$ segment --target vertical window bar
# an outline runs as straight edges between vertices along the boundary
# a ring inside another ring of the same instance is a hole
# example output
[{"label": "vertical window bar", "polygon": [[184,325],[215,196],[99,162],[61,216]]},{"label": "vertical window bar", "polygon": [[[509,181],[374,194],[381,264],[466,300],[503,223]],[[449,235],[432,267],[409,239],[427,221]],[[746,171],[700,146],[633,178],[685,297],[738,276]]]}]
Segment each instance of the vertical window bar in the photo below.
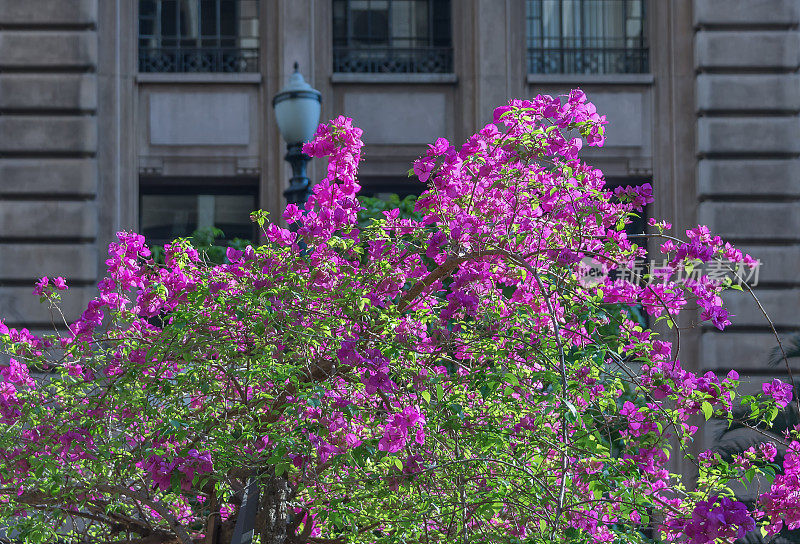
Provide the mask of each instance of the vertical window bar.
[{"label": "vertical window bar", "polygon": [[428,2],[428,21],[427,30],[428,34],[427,39],[428,46],[432,47],[435,46],[434,38],[435,26],[434,0]]},{"label": "vertical window bar", "polygon": [[[601,31],[599,32],[600,38],[597,45],[598,49],[599,65],[603,66],[603,72],[608,73],[610,68],[609,61],[613,54],[610,56],[608,50],[603,50],[604,48],[617,46],[614,42],[615,38],[609,38],[607,12],[609,11],[606,6],[601,5],[602,21]],[[620,0],[609,0],[612,2],[617,2]]]},{"label": "vertical window bar", "polygon": [[562,72],[566,72],[567,69],[565,61],[564,44],[564,31],[563,24],[564,26],[563,7],[563,1],[558,1],[559,12],[558,21],[560,52],[560,63]]},{"label": "vertical window bar", "polygon": [[354,41],[353,32],[353,19],[350,15],[350,0],[341,0],[344,2],[345,6],[347,24],[346,25],[346,36],[347,46],[349,47],[353,46],[352,41]]},{"label": "vertical window bar", "polygon": [[344,0],[344,10],[345,22],[344,26],[346,34],[345,36],[345,40],[347,47],[351,47],[351,41],[352,29],[351,24],[352,18],[350,17],[349,0]]},{"label": "vertical window bar", "polygon": [[175,8],[175,32],[176,60],[176,64],[180,64],[180,71],[186,71],[184,60],[184,56],[182,52],[181,17],[181,0],[175,0],[174,4]]},{"label": "vertical window bar", "polygon": [[[586,50],[587,46],[587,39],[586,16],[585,18],[586,10],[585,0],[580,0],[580,2],[577,15],[580,19],[580,29],[579,33],[580,35],[581,49]],[[591,45],[591,39],[588,40],[589,45]]]},{"label": "vertical window bar", "polygon": [[174,0],[175,18],[175,35],[178,57],[181,58],[181,42],[182,38],[181,31],[181,0]]},{"label": "vertical window bar", "polygon": [[[646,34],[648,34],[646,12],[647,4],[647,0],[641,0],[641,4],[639,12],[640,25],[639,42],[641,51],[646,51]],[[642,72],[646,72],[650,69],[648,60],[650,59],[644,55],[640,55],[640,68]]]},{"label": "vertical window bar", "polygon": [[628,10],[628,0],[623,0],[622,5],[622,23],[623,27],[622,32],[622,46],[625,50],[625,58],[624,62],[626,66],[626,69],[635,65],[639,65],[638,60],[632,57],[634,56],[628,53],[629,42],[628,27],[629,29]]},{"label": "vertical window bar", "polygon": [[156,46],[160,49],[162,46],[162,35],[161,22],[162,8],[162,4],[161,0],[157,0],[156,3],[156,24],[154,25],[156,34]]},{"label": "vertical window bar", "polygon": [[[392,31],[393,25],[393,7],[392,0],[387,0],[387,11],[388,31],[387,42],[391,52],[395,44],[394,41],[394,35]],[[370,24],[372,24],[374,18],[370,17],[369,20]],[[372,28],[370,26],[371,37],[373,36],[372,32]],[[370,6],[372,5],[372,0],[369,0]]]}]

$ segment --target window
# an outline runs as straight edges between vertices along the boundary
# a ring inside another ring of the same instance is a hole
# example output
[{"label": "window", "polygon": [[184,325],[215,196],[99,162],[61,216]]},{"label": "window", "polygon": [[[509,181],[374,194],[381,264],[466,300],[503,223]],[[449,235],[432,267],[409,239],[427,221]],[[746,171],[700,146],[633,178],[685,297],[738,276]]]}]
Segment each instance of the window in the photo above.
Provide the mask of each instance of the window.
[{"label": "window", "polygon": [[258,0],[139,0],[139,72],[258,72]]},{"label": "window", "polygon": [[162,245],[177,238],[191,235],[195,230],[215,227],[223,231],[225,241],[236,238],[256,240],[256,226],[250,219],[250,213],[258,208],[257,195],[257,179],[228,178],[221,180],[214,178],[161,178],[140,178],[140,231],[152,245]]},{"label": "window", "polygon": [[527,34],[528,72],[543,74],[598,74],[649,73],[649,61],[645,25],[646,0],[527,0]]},{"label": "window", "polygon": [[420,196],[423,191],[427,189],[427,185],[418,181],[415,177],[411,178],[406,176],[369,176],[365,177],[360,177],[359,181],[362,186],[359,196],[364,196],[378,198],[383,198],[395,193],[401,199],[410,196]]},{"label": "window", "polygon": [[368,73],[449,73],[453,71],[450,7],[450,0],[333,0],[333,72]]}]

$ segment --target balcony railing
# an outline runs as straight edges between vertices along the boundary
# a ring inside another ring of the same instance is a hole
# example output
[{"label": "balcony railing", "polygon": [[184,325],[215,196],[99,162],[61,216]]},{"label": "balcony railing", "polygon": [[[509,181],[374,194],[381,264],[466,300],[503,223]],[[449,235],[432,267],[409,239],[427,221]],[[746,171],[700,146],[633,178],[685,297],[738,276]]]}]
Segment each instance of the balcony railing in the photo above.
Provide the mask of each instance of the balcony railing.
[{"label": "balcony railing", "polygon": [[335,47],[333,53],[333,71],[347,73],[453,73],[453,47],[424,47],[410,48],[388,47],[369,47]]},{"label": "balcony railing", "polygon": [[214,47],[198,48],[170,47],[161,47],[157,48],[139,48],[139,72],[150,73],[156,72],[191,73],[217,72],[228,73],[258,72],[258,49]]},{"label": "balcony railing", "polygon": [[647,47],[635,48],[528,48],[528,72],[542,74],[584,74],[649,73],[649,53]]}]

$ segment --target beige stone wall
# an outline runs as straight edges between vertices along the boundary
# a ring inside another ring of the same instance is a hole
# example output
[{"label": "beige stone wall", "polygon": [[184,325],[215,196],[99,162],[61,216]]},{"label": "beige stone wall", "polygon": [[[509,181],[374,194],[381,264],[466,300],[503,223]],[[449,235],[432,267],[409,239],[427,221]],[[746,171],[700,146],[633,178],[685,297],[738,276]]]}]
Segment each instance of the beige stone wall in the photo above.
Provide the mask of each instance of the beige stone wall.
[{"label": "beige stone wall", "polygon": [[69,0],[30,2],[18,0],[1,0],[0,5],[0,312],[9,324],[45,327],[59,321],[30,294],[33,279],[46,274],[64,274],[76,288],[69,295],[66,310],[69,318],[76,318],[88,299],[87,287],[97,279],[97,246],[99,231],[97,204],[98,172],[98,39],[97,35],[98,5],[96,0]]},{"label": "beige stone wall", "polygon": [[[781,333],[800,329],[800,177],[800,82],[797,71],[800,66],[800,3],[790,0],[696,0],[694,7],[697,108],[697,136],[699,220],[762,260],[757,296]],[[767,355],[776,343],[759,308],[749,296],[733,293],[728,298],[732,309],[734,326],[722,336],[709,328],[702,336],[701,366],[709,369],[742,368],[753,372],[786,371],[766,368]]]},{"label": "beige stone wall", "polygon": [[[800,66],[800,4],[793,0],[694,0],[695,51],[696,137],[698,220],[762,262],[755,290],[759,303],[748,295],[732,291],[725,296],[734,324],[723,333],[705,326],[699,341],[698,368],[723,374],[733,368],[741,372],[745,389],[757,393],[762,383],[776,377],[787,379],[787,368],[768,366],[769,355],[778,344],[762,311],[767,311],[782,340],[800,328],[800,173],[800,82],[797,71]],[[724,435],[724,428],[707,428],[699,449],[730,440],[762,440],[746,429]],[[800,359],[789,359],[795,373],[800,369]]]}]

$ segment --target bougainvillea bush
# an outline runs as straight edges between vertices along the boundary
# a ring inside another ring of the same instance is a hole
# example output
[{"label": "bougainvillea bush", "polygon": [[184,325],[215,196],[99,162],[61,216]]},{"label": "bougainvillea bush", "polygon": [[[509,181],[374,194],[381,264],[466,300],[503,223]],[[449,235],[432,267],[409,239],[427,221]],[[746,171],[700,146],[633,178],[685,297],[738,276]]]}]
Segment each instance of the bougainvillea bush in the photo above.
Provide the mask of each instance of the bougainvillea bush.
[{"label": "bougainvillea bush", "polygon": [[[253,524],[256,542],[266,543],[637,542],[659,537],[696,544],[730,541],[754,529],[770,534],[800,525],[800,441],[787,434],[780,459],[770,443],[728,462],[711,453],[689,454],[699,421],[731,415],[738,376],[697,375],[681,367],[677,348],[631,319],[628,307],[640,304],[653,322],[673,323],[684,310],[723,329],[730,322],[719,295],[730,284],[699,275],[676,281],[682,267],[718,259],[751,266],[754,261],[699,226],[682,240],[665,236],[666,223],[651,221],[648,236],[662,236],[661,251],[669,262],[652,282],[612,275],[645,255],[645,238],[628,237],[624,226],[653,199],[649,185],[606,191],[602,173],[577,158],[583,145],[602,146],[605,120],[577,89],[566,96],[516,100],[494,111],[494,121],[458,147],[441,138],[414,164],[414,174],[429,186],[415,205],[421,219],[399,217],[396,209],[357,227],[361,131],[343,117],[320,126],[306,153],[329,158],[327,174],[302,210],[291,204],[284,213],[287,229],[254,214],[264,234],[262,246],[228,250],[225,264],[208,263],[185,239],[166,246],[164,264],[154,262],[142,236],[122,231],[109,247],[108,272],[81,319],[45,337],[2,326],[2,346],[12,360],[0,372],[0,518],[10,537],[26,542],[228,543],[238,519],[244,526],[243,496],[259,491]],[[787,385],[777,381],[749,401],[748,426],[766,425],[789,400]],[[728,485],[759,475],[770,481],[750,508],[736,499]],[[34,292],[57,311],[64,279],[41,279]],[[670,459],[695,467],[698,477],[687,483],[668,471]],[[609,274],[584,282],[586,258]]]}]

